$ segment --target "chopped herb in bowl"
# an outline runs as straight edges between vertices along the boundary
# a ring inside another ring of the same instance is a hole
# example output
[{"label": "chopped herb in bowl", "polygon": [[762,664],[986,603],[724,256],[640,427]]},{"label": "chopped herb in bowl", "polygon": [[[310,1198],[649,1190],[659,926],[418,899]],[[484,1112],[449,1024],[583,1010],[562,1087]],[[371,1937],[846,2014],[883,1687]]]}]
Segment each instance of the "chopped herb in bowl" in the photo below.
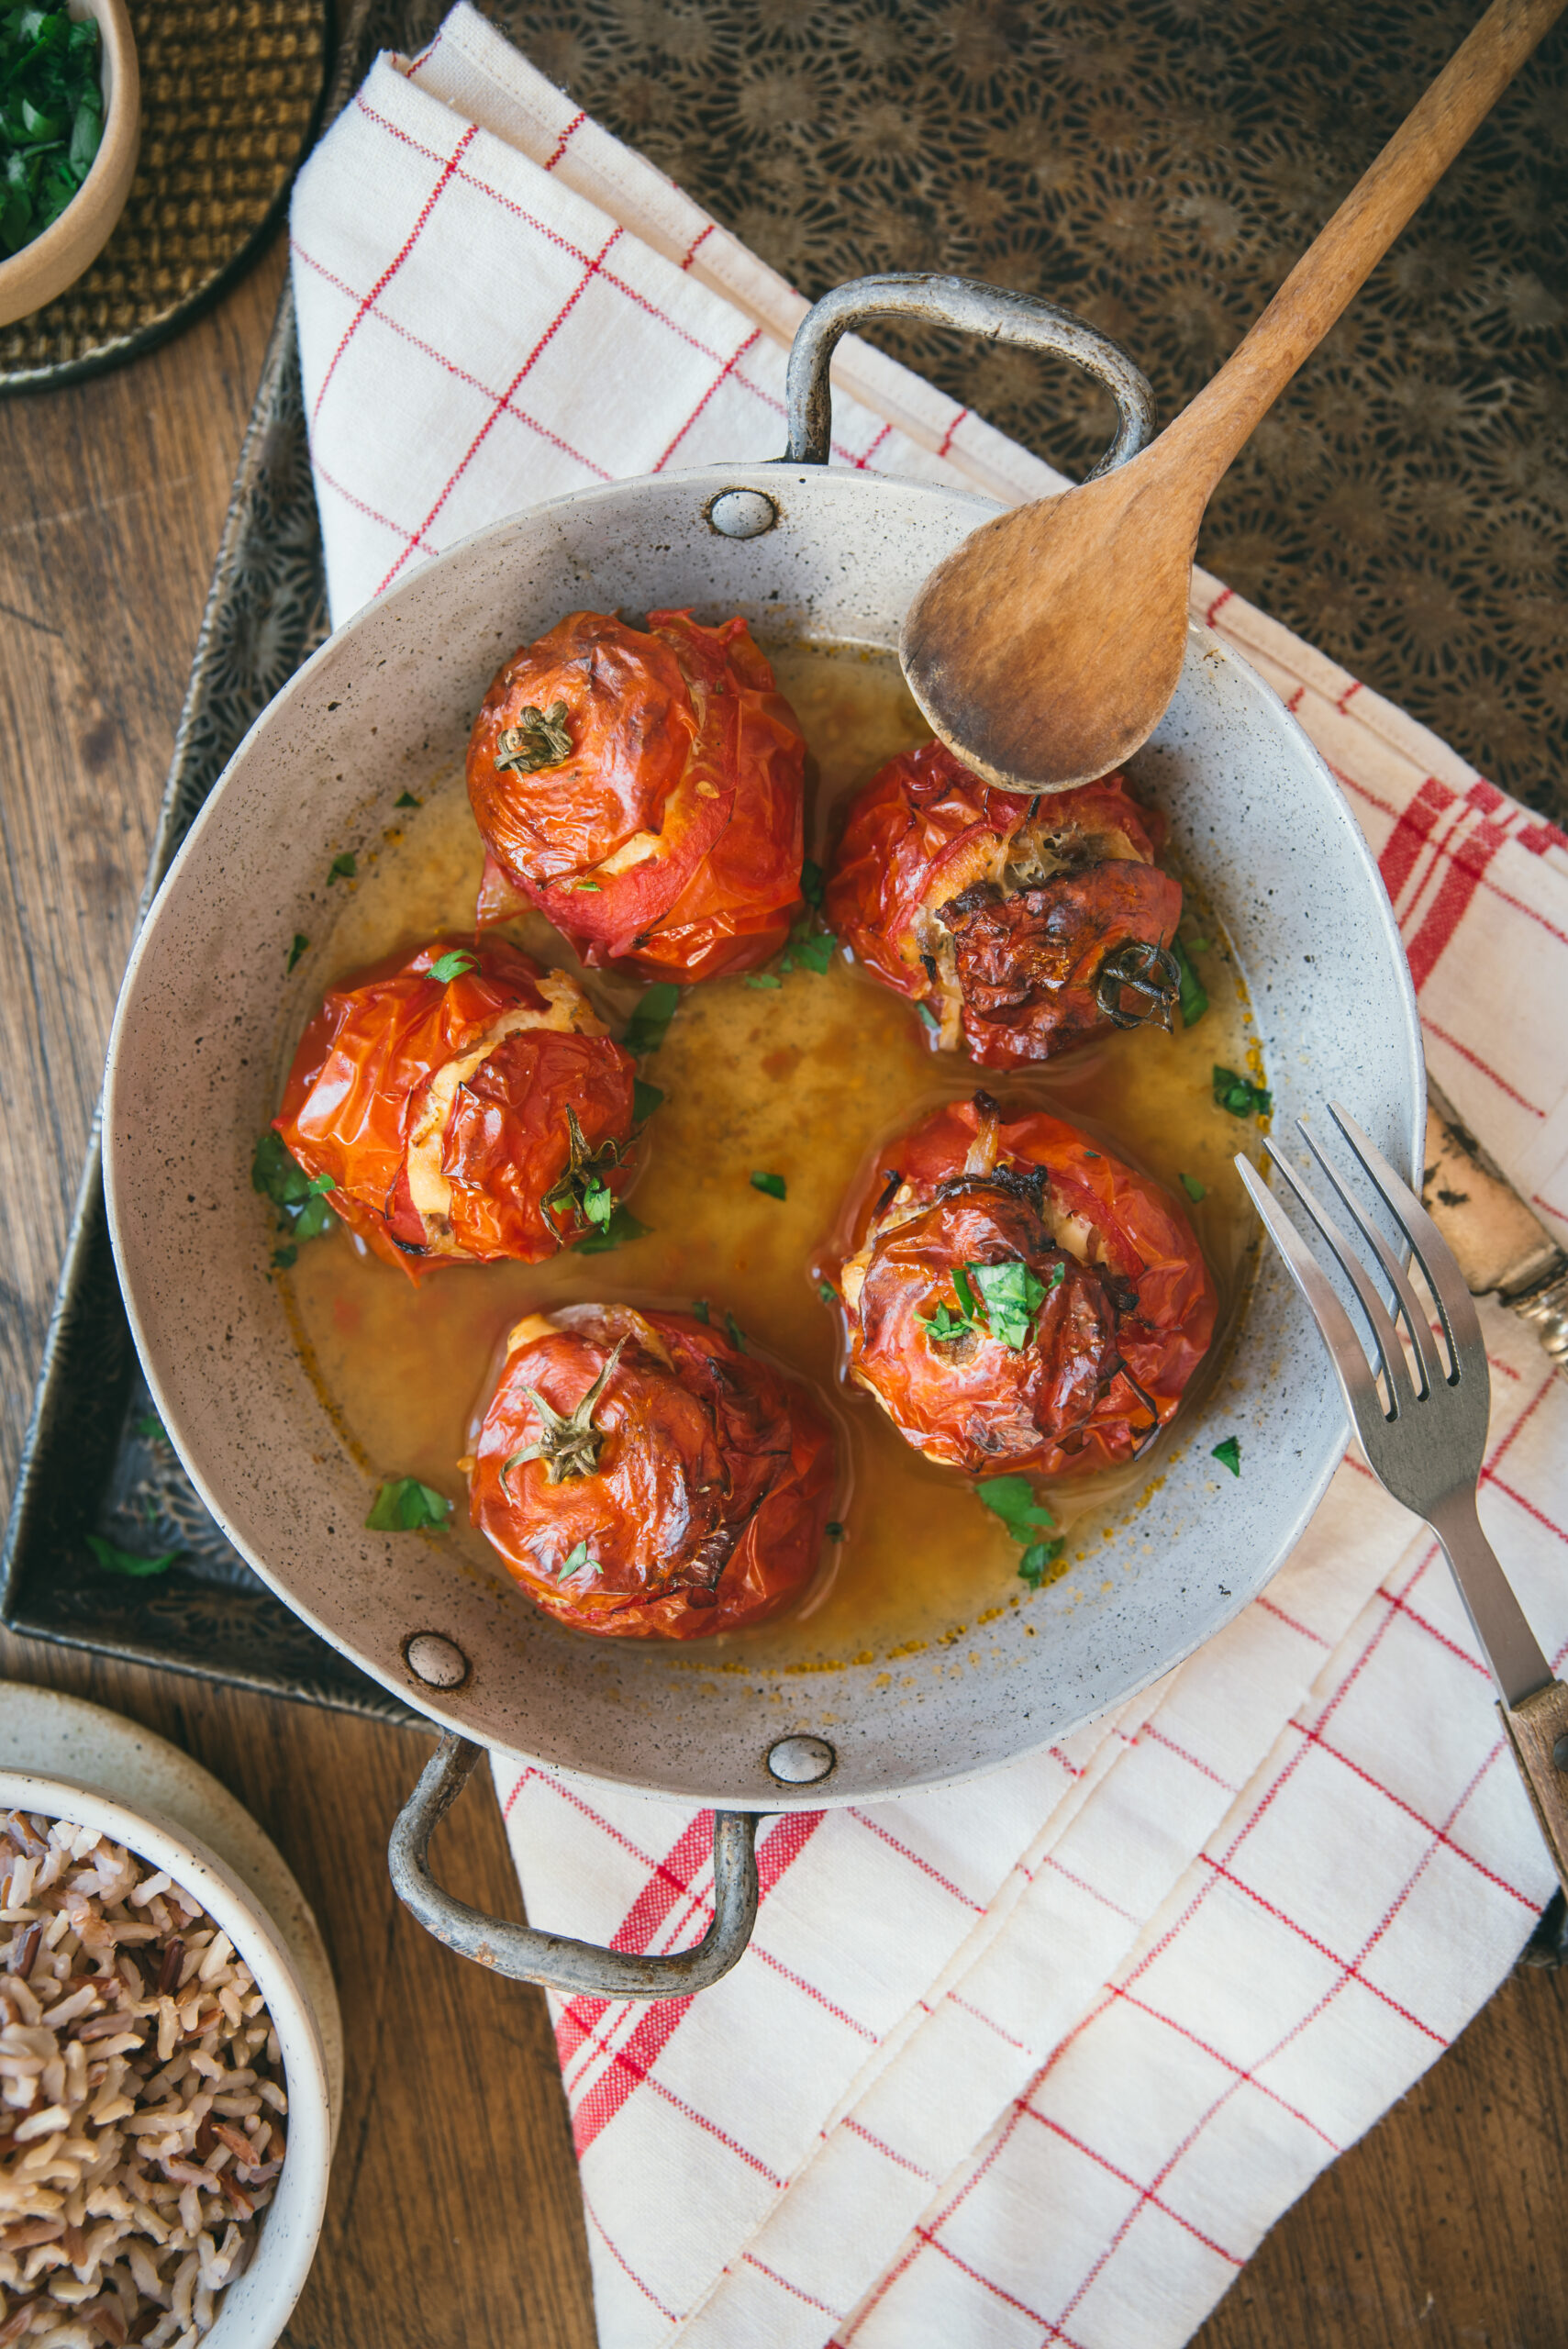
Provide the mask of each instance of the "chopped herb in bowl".
[{"label": "chopped herb in bowl", "polygon": [[60,217],[83,184],[103,139],[104,116],[99,30],[95,20],[72,21],[64,0],[39,0],[39,5],[0,10],[0,252],[14,255]]}]

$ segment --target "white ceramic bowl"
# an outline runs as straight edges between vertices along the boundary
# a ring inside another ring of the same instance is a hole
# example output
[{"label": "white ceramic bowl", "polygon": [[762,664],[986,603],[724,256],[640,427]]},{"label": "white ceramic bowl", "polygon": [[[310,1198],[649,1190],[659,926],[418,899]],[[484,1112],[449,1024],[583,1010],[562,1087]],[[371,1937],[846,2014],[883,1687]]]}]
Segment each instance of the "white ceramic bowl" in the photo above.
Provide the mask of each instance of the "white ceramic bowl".
[{"label": "white ceramic bowl", "polygon": [[[172,1817],[140,1806],[134,1808],[80,1780],[0,1765],[0,1811],[16,1808],[90,1826],[112,1836],[195,1896],[227,1933],[261,1989],[279,2037],[289,2103],[286,2154],[247,2268],[218,2299],[218,2316],[203,2349],[271,2349],[282,2335],[311,2266],[323,2220],[337,2115],[328,2054],[338,2020],[334,2009],[324,2032],[296,1960],[281,1928],[237,1871]],[[90,1714],[97,1709],[72,1706],[72,1713]],[[6,1697],[35,1693],[6,1690]]]}]

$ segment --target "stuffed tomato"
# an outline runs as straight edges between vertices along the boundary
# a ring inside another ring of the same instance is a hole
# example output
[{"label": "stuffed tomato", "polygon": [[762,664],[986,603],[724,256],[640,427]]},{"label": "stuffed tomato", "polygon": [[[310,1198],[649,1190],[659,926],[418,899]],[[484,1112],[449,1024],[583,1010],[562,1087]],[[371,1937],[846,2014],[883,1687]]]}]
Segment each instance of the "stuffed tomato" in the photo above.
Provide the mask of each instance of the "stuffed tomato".
[{"label": "stuffed tomato", "polygon": [[852,1219],[853,1249],[836,1272],[850,1336],[849,1375],[873,1394],[907,1442],[933,1461],[976,1476],[1009,1471],[1060,1477],[1133,1461],[1172,1418],[1214,1334],[1217,1292],[1184,1211],[1161,1185],[1093,1145],[1083,1132],[1042,1111],[1010,1116],[982,1093],[932,1113],[876,1160],[876,1180]]},{"label": "stuffed tomato", "polygon": [[709,629],[682,611],[653,612],[646,632],[602,613],[574,612],[502,665],[473,729],[466,770],[471,804],[487,852],[477,915],[482,927],[529,904],[544,913],[589,964],[613,963],[652,978],[688,982],[755,968],[784,944],[801,888],[805,744],[796,719],[740,618]]},{"label": "stuffed tomato", "polygon": [[837,1476],[833,1429],[807,1389],[694,1317],[611,1304],[571,1307],[517,1323],[470,1461],[471,1518],[532,1598],[555,1619],[603,1636],[685,1640],[762,1621],[802,1595],[817,1567]]},{"label": "stuffed tomato", "polygon": [[376,1252],[415,1278],[442,1262],[539,1261],[605,1226],[632,1175],[634,1062],[605,1030],[579,985],[498,941],[438,941],[347,980],[328,993],[300,1042],[274,1129],[298,1165],[325,1183],[331,1208]]},{"label": "stuffed tomato", "polygon": [[887,762],[855,797],[829,884],[825,908],[831,926],[878,978],[926,1009],[940,1049],[965,1049],[983,1066],[1009,1067],[1042,1061],[1118,1027],[1169,1023],[1181,980],[1171,949],[1183,906],[1180,885],[1153,863],[1166,830],[1163,817],[1133,802],[1119,774],[1087,786],[1031,798],[989,787],[938,740]]}]

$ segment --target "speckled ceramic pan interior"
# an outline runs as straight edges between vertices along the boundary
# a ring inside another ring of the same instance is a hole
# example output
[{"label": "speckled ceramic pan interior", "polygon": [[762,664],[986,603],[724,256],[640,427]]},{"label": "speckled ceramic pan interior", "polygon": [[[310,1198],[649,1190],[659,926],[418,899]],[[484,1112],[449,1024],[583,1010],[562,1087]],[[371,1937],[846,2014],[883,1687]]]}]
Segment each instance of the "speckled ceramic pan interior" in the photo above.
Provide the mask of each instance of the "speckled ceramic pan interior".
[{"label": "speckled ceramic pan interior", "polygon": [[[271,1228],[249,1186],[249,1159],[307,1009],[305,974],[280,988],[289,944],[320,874],[324,851],[375,842],[396,795],[460,760],[473,714],[500,659],[570,609],[693,606],[707,620],[739,610],[764,630],[891,646],[913,587],[992,507],[977,497],[845,470],[760,465],[667,475],[572,495],[490,529],[425,567],[338,632],[272,704],[244,741],[164,883],[132,959],[111,1044],[106,1119],[107,1193],[115,1248],[134,1334],[168,1431],[213,1516],[277,1594],[361,1667],[449,1726],[550,1765],[720,1806],[767,1809],[874,1798],[996,1766],[1138,1690],[1211,1635],[1267,1582],[1295,1542],[1342,1453],[1346,1426],[1318,1336],[1273,1262],[1262,1264],[1214,1412],[1242,1437],[1248,1473],[1237,1483],[1217,1468],[1204,1408],[1183,1423],[1158,1490],[1107,1550],[1103,1592],[1051,1590],[995,1623],[972,1657],[968,1641],[919,1659],[913,1689],[873,1663],[784,1677],[693,1673],[657,1643],[595,1642],[553,1624],[441,1540],[367,1532],[368,1478],[347,1452],[297,1358],[268,1268]],[[1195,629],[1177,697],[1135,768],[1139,792],[1158,800],[1240,955],[1282,1120],[1339,1097],[1407,1173],[1415,1165],[1425,1110],[1418,1030],[1406,963],[1375,866],[1329,771],[1272,692],[1213,636]],[[765,1751],[788,1731],[828,1736],[840,1757],[829,1784],[792,1792],[767,1775]],[[408,1637],[433,1629],[459,1643],[473,1669],[456,1693],[435,1695],[405,1664]],[[780,509],[776,527],[748,540],[719,537],[706,518],[717,494],[761,489]]]}]

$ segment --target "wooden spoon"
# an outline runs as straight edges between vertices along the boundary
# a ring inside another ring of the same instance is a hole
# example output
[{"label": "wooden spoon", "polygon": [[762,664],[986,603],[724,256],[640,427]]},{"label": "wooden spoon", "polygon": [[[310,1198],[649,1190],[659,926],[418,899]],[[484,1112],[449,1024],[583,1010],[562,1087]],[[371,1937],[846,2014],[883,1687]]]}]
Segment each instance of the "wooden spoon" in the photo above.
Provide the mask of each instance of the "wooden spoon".
[{"label": "wooden spoon", "polygon": [[971,767],[995,784],[1022,792],[1066,788],[1099,776],[1124,762],[1152,732],[1174,692],[1185,649],[1190,574],[1199,526],[1213,488],[1263,414],[1340,316],[1568,0],[1496,0],[1294,270],[1222,370],[1141,454],[1105,476],[1007,513],[980,527],[926,580],[905,621],[900,650],[908,685],[936,732]]}]

